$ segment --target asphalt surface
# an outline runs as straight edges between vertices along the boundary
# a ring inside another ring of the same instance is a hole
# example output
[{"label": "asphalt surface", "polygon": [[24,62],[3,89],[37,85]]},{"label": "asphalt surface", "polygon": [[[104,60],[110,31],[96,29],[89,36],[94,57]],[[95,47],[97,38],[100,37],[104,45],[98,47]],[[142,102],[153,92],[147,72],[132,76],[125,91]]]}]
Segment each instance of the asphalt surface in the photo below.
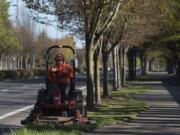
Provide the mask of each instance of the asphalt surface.
[{"label": "asphalt surface", "polygon": [[133,82],[134,85],[142,85],[150,87],[152,89],[148,92],[143,94],[137,95],[137,99],[145,101],[149,108],[147,111],[143,112],[140,113],[138,117],[134,120],[130,122],[126,123],[124,123],[114,126],[109,126],[103,127],[91,132],[92,133],[86,133],[83,135],[180,135],[180,83],[179,79],[173,76],[169,76],[164,74],[155,73],[151,73],[150,75],[140,79],[137,81]]},{"label": "asphalt surface", "polygon": [[[178,79],[172,76],[168,76],[164,74],[155,73],[151,74],[132,83],[135,85],[142,85],[150,87],[152,89],[150,92],[143,94],[137,96],[137,98],[146,102],[149,106],[149,110],[145,112],[141,112],[138,118],[129,123],[125,123],[115,126],[104,127],[96,130],[91,133],[85,133],[88,135],[94,134],[95,135],[102,135],[100,134],[107,135],[180,135],[180,90],[179,92],[180,87],[180,83]],[[12,129],[19,128],[23,126],[19,122],[26,117],[29,113],[32,107],[36,100],[36,96],[39,89],[46,86],[43,79],[35,79],[31,80],[22,80],[8,81],[8,80],[0,82],[0,135],[4,133],[11,132]],[[77,74],[76,79],[76,88],[79,89],[85,90],[86,76],[82,74]]]},{"label": "asphalt surface", "polygon": [[[3,81],[0,82],[0,135],[1,135],[4,133],[9,132],[13,129],[22,127],[22,125],[20,123],[20,121],[24,119],[29,113],[33,106],[36,100],[36,96],[39,89],[44,88],[45,88],[44,80],[42,79],[32,79],[30,80],[17,80],[11,81],[7,80]],[[76,83],[76,88],[79,89],[84,90],[86,89],[85,84],[86,79],[85,75],[81,74],[77,74]]]}]

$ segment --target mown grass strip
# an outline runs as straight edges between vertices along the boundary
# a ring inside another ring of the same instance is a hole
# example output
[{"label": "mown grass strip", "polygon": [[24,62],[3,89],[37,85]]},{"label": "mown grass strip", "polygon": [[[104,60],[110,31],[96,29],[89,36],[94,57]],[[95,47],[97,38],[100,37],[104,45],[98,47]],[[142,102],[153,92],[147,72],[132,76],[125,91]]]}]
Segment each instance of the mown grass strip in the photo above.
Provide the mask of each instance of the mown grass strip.
[{"label": "mown grass strip", "polygon": [[44,125],[40,124],[26,127],[12,132],[11,135],[51,135],[77,135],[81,132],[87,131],[91,131],[96,128],[108,125],[115,125],[120,123],[123,121],[130,121],[135,118],[140,111],[144,111],[148,108],[147,107],[142,101],[135,100],[134,97],[137,93],[138,94],[148,91],[149,89],[145,87],[141,86],[129,86],[126,88],[124,88],[120,90],[114,91],[110,91],[110,98],[102,99],[102,104],[100,105],[96,105],[93,111],[88,112],[88,118],[91,120],[95,120],[97,124],[89,125],[68,125],[61,127],[61,128],[54,125]]}]

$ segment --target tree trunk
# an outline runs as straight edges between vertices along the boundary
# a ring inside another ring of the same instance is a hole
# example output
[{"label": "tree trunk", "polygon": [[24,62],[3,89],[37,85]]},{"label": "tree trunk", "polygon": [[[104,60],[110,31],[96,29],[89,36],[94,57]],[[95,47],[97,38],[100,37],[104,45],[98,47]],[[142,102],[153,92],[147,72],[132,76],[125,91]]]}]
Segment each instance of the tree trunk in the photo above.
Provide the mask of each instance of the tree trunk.
[{"label": "tree trunk", "polygon": [[0,69],[1,71],[3,66],[2,65],[2,56],[0,56]]},{"label": "tree trunk", "polygon": [[150,60],[146,59],[145,64],[145,73],[146,75],[149,71],[149,61]]},{"label": "tree trunk", "polygon": [[2,68],[0,69],[4,70],[5,62],[4,58],[5,60],[4,55],[2,55],[1,58],[2,62],[2,66],[1,64]]},{"label": "tree trunk", "polygon": [[99,65],[99,58],[97,54],[95,54],[94,57],[94,76],[95,90],[95,98],[96,104],[101,104],[101,100],[100,89],[100,80]]},{"label": "tree trunk", "polygon": [[28,69],[29,67],[29,56],[28,54],[25,58],[25,68]]},{"label": "tree trunk", "polygon": [[141,70],[140,74],[143,75],[144,73],[144,58],[141,54],[140,59],[140,65],[141,63],[140,67],[141,65]]},{"label": "tree trunk", "polygon": [[148,57],[144,56],[143,61],[143,68],[142,72],[144,72],[141,74],[146,75],[147,73],[147,58]]},{"label": "tree trunk", "polygon": [[13,70],[16,70],[17,68],[17,57],[13,57]]},{"label": "tree trunk", "polygon": [[24,69],[26,69],[26,58],[25,57],[27,56],[23,56],[22,61],[23,70]]},{"label": "tree trunk", "polygon": [[173,74],[176,75],[176,63],[174,61],[173,66]]},{"label": "tree trunk", "polygon": [[108,58],[107,49],[107,45],[104,45],[102,49],[103,57],[103,96],[104,98],[109,96],[108,85],[108,80],[109,76],[108,71]]},{"label": "tree trunk", "polygon": [[176,69],[176,74],[179,78],[180,76],[180,60],[178,58],[176,61],[176,66],[177,64]]},{"label": "tree trunk", "polygon": [[136,79],[138,73],[137,72],[137,64],[136,59],[137,57],[136,50],[134,50],[134,62],[133,60],[134,64],[134,78],[132,79]]},{"label": "tree trunk", "polygon": [[122,47],[122,80],[121,78],[122,82],[121,82],[123,87],[125,87],[126,79],[126,50],[124,44]]},{"label": "tree trunk", "polygon": [[20,61],[21,69],[23,69],[23,56],[21,56],[21,61],[20,59],[21,63]]},{"label": "tree trunk", "polygon": [[28,69],[29,59],[29,55],[27,55],[23,57],[23,67],[24,69]]},{"label": "tree trunk", "polygon": [[92,109],[94,106],[94,93],[95,89],[94,84],[94,73],[93,71],[94,67],[93,58],[93,53],[94,53],[91,47],[92,46],[88,44],[88,41],[86,44],[86,62],[87,78],[87,97],[86,99],[87,103],[87,107],[88,109]]},{"label": "tree trunk", "polygon": [[8,60],[6,55],[5,60],[5,64],[4,69],[7,70],[8,66]]},{"label": "tree trunk", "polygon": [[35,56],[32,56],[31,59],[31,69],[34,69],[35,67]]},{"label": "tree trunk", "polygon": [[116,66],[117,68],[116,58],[116,54],[115,47],[112,52],[112,56],[113,66],[113,90],[116,90],[117,88],[117,70]]},{"label": "tree trunk", "polygon": [[20,69],[20,57],[17,57],[17,69]]},{"label": "tree trunk", "polygon": [[149,60],[149,64],[148,68],[149,66],[148,70],[151,71],[152,71],[152,60]]},{"label": "tree trunk", "polygon": [[119,47],[118,52],[118,57],[119,61],[118,66],[119,64],[119,70],[118,68],[119,74],[118,72],[119,76],[119,81],[118,79],[119,89],[123,88],[122,87],[122,82],[121,84],[122,80],[121,82],[122,76],[122,71],[121,73],[122,69],[122,63],[121,65],[122,61],[122,49],[123,48]]},{"label": "tree trunk", "polygon": [[3,53],[1,56],[1,70],[4,70],[5,64],[5,59]]},{"label": "tree trunk", "polygon": [[134,80],[134,74],[135,76],[134,71],[134,52],[132,48],[130,49],[129,50],[127,55],[128,59],[128,72],[129,70],[128,74],[128,78],[130,81]]},{"label": "tree trunk", "polygon": [[117,70],[117,89],[120,89],[121,88],[121,84],[119,80],[121,80],[120,77],[120,67],[119,63],[120,63],[119,55],[118,51],[119,53],[118,47],[116,47],[116,56]]},{"label": "tree trunk", "polygon": [[11,66],[10,65],[10,57],[9,56],[5,57],[7,58],[7,70],[10,70]]}]

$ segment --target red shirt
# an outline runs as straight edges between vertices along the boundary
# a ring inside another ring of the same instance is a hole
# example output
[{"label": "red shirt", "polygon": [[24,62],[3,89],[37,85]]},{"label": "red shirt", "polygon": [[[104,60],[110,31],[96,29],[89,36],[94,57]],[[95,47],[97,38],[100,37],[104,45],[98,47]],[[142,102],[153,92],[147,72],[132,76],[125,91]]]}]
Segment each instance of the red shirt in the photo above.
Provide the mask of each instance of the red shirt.
[{"label": "red shirt", "polygon": [[72,67],[68,64],[64,64],[66,63],[58,65],[52,66],[49,70],[48,75],[48,79],[51,81],[59,83],[69,83],[71,78],[73,77],[73,71]]}]

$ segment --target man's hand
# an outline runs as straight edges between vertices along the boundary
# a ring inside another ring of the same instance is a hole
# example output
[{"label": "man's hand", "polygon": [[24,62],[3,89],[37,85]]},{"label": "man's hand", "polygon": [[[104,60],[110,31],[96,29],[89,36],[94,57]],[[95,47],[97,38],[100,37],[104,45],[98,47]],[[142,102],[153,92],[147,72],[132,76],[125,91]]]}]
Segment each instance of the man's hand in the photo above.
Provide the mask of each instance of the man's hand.
[{"label": "man's hand", "polygon": [[68,70],[66,68],[63,73],[66,75],[68,74]]},{"label": "man's hand", "polygon": [[52,67],[52,72],[56,72],[57,70],[57,68],[56,67]]}]

